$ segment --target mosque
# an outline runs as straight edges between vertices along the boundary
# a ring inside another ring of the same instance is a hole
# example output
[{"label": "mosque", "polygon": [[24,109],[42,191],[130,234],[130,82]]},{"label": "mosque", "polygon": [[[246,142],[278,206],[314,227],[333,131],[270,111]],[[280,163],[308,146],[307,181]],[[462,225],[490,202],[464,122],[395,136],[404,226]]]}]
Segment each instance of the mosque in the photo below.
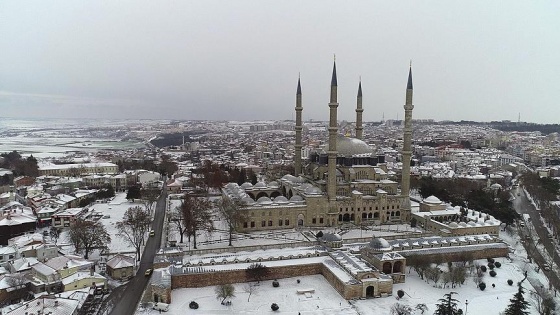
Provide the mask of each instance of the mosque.
[{"label": "mosque", "polygon": [[356,113],[355,138],[340,135],[337,120],[338,101],[337,86],[336,61],[333,66],[330,90],[328,140],[328,146],[324,149],[312,152],[307,160],[302,161],[302,96],[301,83],[298,78],[296,97],[295,156],[295,173],[270,182],[244,183],[240,186],[235,183],[228,183],[223,190],[224,195],[242,202],[246,220],[238,226],[238,231],[249,231],[283,229],[301,227],[323,227],[338,226],[345,223],[364,224],[386,224],[408,222],[411,217],[410,202],[409,198],[412,122],[412,103],[413,89],[411,67],[409,70],[404,108],[405,114],[402,160],[402,180],[400,190],[397,182],[388,179],[387,170],[383,155],[377,155],[369,145],[362,140],[363,131],[362,122],[362,94],[361,81],[358,88]]}]

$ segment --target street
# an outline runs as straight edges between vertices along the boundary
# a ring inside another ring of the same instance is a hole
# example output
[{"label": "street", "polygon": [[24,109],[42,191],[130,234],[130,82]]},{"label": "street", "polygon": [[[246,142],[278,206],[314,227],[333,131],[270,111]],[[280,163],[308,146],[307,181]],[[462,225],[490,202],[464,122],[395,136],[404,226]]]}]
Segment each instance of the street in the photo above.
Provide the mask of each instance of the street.
[{"label": "street", "polygon": [[[155,233],[155,237],[148,237],[146,244],[136,275],[125,285],[113,290],[105,302],[105,310],[100,314],[123,315],[132,315],[136,311],[137,305],[148,282],[149,278],[144,275],[145,271],[152,266],[156,251],[160,248],[166,204],[166,193],[164,187],[163,191],[157,201],[155,209],[154,218],[152,225]],[[112,308],[111,313],[107,312]]]},{"label": "street", "polygon": [[548,232],[540,218],[540,215],[534,206],[526,196],[521,186],[516,189],[512,189],[512,193],[516,196],[513,202],[513,206],[516,211],[521,214],[528,214],[532,221],[524,228],[519,230],[522,231],[530,228],[534,228],[539,238],[539,243],[543,244],[550,257],[553,257],[554,262],[549,271],[546,271],[541,268],[546,264],[546,259],[542,256],[538,250],[532,251],[538,255],[531,257],[539,266],[542,272],[544,272],[549,280],[557,291],[560,289],[560,278],[556,271],[560,263],[560,259],[555,251],[555,245],[552,240],[548,238]]}]

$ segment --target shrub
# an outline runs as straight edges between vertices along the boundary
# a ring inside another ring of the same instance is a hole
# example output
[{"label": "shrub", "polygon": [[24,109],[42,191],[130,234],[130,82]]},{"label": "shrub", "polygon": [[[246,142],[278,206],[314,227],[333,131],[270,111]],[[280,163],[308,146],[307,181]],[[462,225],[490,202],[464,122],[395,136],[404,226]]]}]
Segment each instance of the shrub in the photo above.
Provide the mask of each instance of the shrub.
[{"label": "shrub", "polygon": [[493,270],[491,270],[489,273],[491,277],[494,277],[498,274]]},{"label": "shrub", "polygon": [[484,291],[486,287],[486,284],[483,282],[479,284],[479,289],[482,291]]},{"label": "shrub", "polygon": [[495,262],[494,258],[487,258],[487,261],[490,263],[494,263]]},{"label": "shrub", "polygon": [[494,263],[495,267],[500,268],[501,267],[501,263],[500,262],[496,262]]},{"label": "shrub", "polygon": [[320,231],[316,234],[316,238],[320,238],[324,236],[322,235],[324,235],[322,231]]},{"label": "shrub", "polygon": [[488,263],[488,268],[492,270],[493,269],[495,268],[495,265],[492,263]]},{"label": "shrub", "polygon": [[275,279],[272,283],[272,286],[275,287],[279,287],[279,282],[276,280]]},{"label": "shrub", "polygon": [[271,309],[274,311],[276,311],[280,308],[279,307],[276,303],[272,303],[271,305]]},{"label": "shrub", "polygon": [[299,284],[300,283],[300,279],[297,279],[297,283]]},{"label": "shrub", "polygon": [[486,272],[487,271],[487,267],[486,266],[482,266],[479,268],[483,271],[481,272]]},{"label": "shrub", "polygon": [[512,286],[513,284],[513,280],[509,279],[507,281],[508,285]]},{"label": "shrub", "polygon": [[405,294],[403,290],[401,289],[400,288],[397,292],[397,296],[400,298],[404,297],[404,293]]},{"label": "shrub", "polygon": [[189,304],[189,308],[192,309],[198,309],[199,307],[198,303],[194,301],[191,301]]}]

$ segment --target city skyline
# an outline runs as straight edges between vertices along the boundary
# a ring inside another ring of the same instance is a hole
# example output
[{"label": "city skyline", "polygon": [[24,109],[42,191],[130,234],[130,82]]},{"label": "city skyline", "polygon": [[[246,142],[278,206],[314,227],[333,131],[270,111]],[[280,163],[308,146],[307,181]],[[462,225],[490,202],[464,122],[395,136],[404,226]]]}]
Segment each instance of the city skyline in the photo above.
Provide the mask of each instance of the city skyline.
[{"label": "city skyline", "polygon": [[336,53],[339,89],[339,120],[354,121],[358,83],[362,78],[364,122],[403,118],[408,67],[411,58],[415,84],[414,119],[491,121],[496,120],[526,121],[540,123],[555,123],[560,111],[555,105],[555,71],[560,65],[554,53],[560,49],[560,39],[553,33],[560,26],[554,14],[560,8],[558,3],[490,3],[479,1],[434,3],[409,1],[394,3],[359,1],[350,5],[336,2],[309,1],[304,3],[259,1],[168,3],[80,3],[65,1],[51,3],[6,1],[0,21],[0,117],[14,117],[215,120],[293,120],[297,80],[300,75],[303,98],[303,120],[328,120],[328,93],[333,53]]}]

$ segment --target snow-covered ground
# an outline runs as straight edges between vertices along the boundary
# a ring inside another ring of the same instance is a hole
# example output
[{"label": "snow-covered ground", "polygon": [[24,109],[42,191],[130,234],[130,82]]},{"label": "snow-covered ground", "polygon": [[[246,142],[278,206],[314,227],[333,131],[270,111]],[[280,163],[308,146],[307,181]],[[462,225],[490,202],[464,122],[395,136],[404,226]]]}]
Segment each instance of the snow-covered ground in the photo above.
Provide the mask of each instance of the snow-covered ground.
[{"label": "snow-covered ground", "polygon": [[[126,193],[116,193],[115,198],[107,203],[95,203],[90,206],[89,213],[99,213],[102,217],[100,220],[103,224],[111,237],[111,243],[108,245],[109,249],[109,253],[128,253],[134,256],[134,247],[123,239],[117,235],[116,223],[122,220],[124,214],[128,208],[136,206],[144,207],[142,204],[130,202],[126,199]],[[62,247],[65,252],[71,253],[73,249],[68,240],[68,230],[66,229],[61,234],[58,245]],[[92,254],[94,258],[98,255],[97,251]],[[104,216],[110,216],[107,218],[102,218]]]},{"label": "snow-covered ground", "polygon": [[[472,280],[468,279],[463,286],[452,288],[439,288],[420,279],[414,271],[407,275],[406,283],[394,285],[394,295],[388,297],[363,300],[346,301],[338,293],[321,275],[298,277],[302,283],[297,283],[296,278],[279,279],[280,288],[273,288],[270,281],[263,281],[258,287],[247,302],[249,294],[245,290],[246,284],[235,284],[236,296],[232,298],[230,306],[221,305],[214,292],[215,287],[193,288],[185,288],[172,291],[172,301],[168,314],[172,315],[187,314],[263,314],[271,312],[270,307],[271,303],[277,303],[281,309],[275,313],[286,314],[358,314],[366,315],[389,314],[392,307],[396,302],[414,307],[418,304],[423,303],[427,305],[428,311],[424,314],[433,314],[437,302],[446,293],[453,291],[459,293],[453,296],[460,301],[459,307],[465,310],[465,303],[468,299],[468,313],[472,314],[497,315],[506,308],[517,289],[516,285],[509,286],[506,280],[511,279],[516,283],[523,278],[523,272],[519,267],[505,259],[497,259],[503,263],[501,268],[496,268],[498,275],[493,278],[486,274],[484,280],[488,285],[485,291],[480,291]],[[315,289],[314,293],[309,296],[296,293],[298,289]],[[398,301],[395,293],[400,289],[404,290],[407,295]],[[158,311],[140,309],[136,314],[158,314]],[[188,304],[194,300],[200,305],[198,310],[189,309]],[[532,288],[526,280],[523,285],[529,292]],[[492,288],[492,282],[497,286]],[[526,299],[530,296],[526,292]]]},{"label": "snow-covered ground", "polygon": [[[453,297],[459,300],[459,307],[471,314],[497,315],[504,311],[517,289],[516,284],[523,279],[526,271],[528,277],[523,283],[526,300],[532,300],[530,293],[536,287],[548,288],[548,281],[542,272],[538,272],[536,266],[528,262],[526,253],[514,229],[512,232],[504,232],[499,236],[515,250],[510,258],[501,258],[495,259],[502,264],[500,268],[496,268],[497,276],[492,278],[486,271],[483,281],[487,284],[486,290],[482,291],[475,284],[472,277],[468,278],[464,284],[455,288],[447,287],[442,289],[442,284],[435,285],[419,278],[415,271],[407,271],[406,283],[395,284],[393,289],[394,295],[384,298],[348,301],[342,298],[321,275],[299,277],[301,283],[297,285],[296,278],[279,279],[280,288],[273,288],[270,281],[263,281],[247,302],[248,294],[245,290],[247,284],[241,283],[235,285],[237,296],[231,299],[231,305],[223,305],[215,298],[214,287],[176,289],[172,291],[172,301],[168,314],[255,314],[272,313],[269,306],[275,302],[281,307],[277,313],[292,314],[389,314],[392,307],[396,302],[414,307],[422,302],[428,306],[428,311],[424,314],[433,314],[436,304],[443,295],[452,291],[458,293]],[[316,291],[309,297],[297,293],[297,290],[311,288]],[[158,311],[140,308],[136,314],[158,314]],[[196,310],[189,309],[188,304],[193,300],[199,303],[200,308]],[[400,288],[407,293],[402,299],[397,300],[396,293]],[[531,305],[530,314],[536,314],[535,307]],[[479,260],[474,263],[487,264],[487,260]],[[506,284],[509,279],[515,281],[513,286]],[[360,233],[359,229],[348,233]],[[560,299],[556,298],[557,304],[560,304]],[[443,270],[447,265],[440,265]]]}]

